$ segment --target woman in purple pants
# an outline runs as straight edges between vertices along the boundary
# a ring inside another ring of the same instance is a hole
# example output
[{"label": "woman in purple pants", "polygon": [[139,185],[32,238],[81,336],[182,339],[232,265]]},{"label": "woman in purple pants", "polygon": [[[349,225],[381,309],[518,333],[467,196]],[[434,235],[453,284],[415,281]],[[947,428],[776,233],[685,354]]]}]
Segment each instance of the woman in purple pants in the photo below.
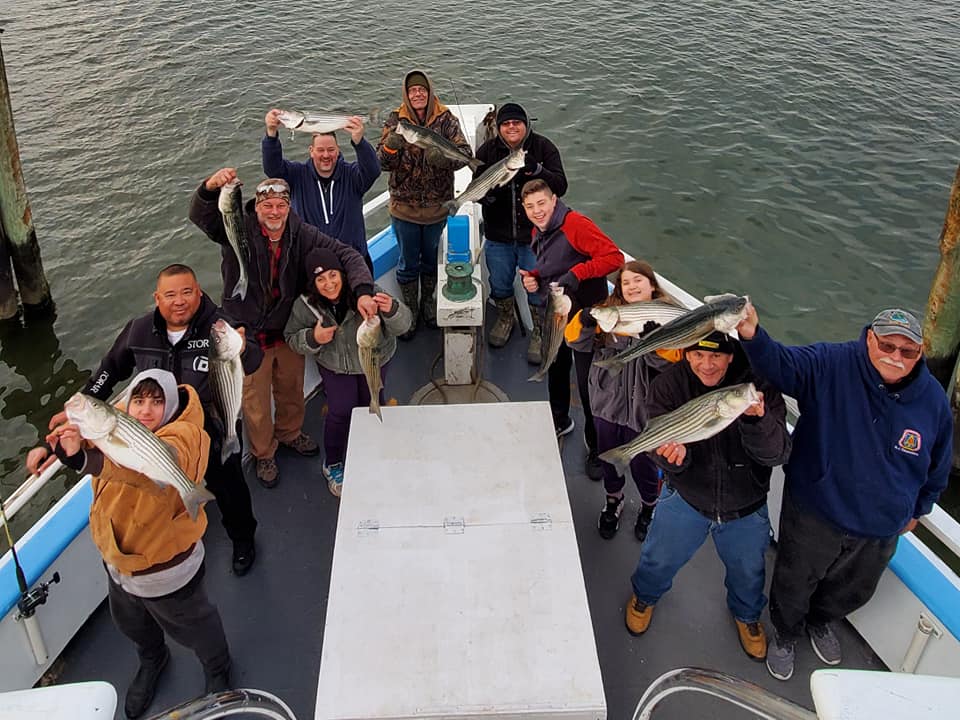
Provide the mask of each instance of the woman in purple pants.
[{"label": "woman in purple pants", "polygon": [[[664,350],[646,354],[629,362],[618,374],[592,364],[588,379],[590,403],[598,438],[598,452],[603,452],[630,441],[642,431],[647,421],[646,397],[650,382],[667,365],[680,359],[681,351]],[[567,343],[574,349],[585,350],[594,345],[594,360],[606,359],[627,349],[638,338],[613,332],[603,333],[588,308],[574,315],[565,332]],[[616,276],[613,292],[601,306],[621,305],[654,299],[670,301],[659,288],[653,268],[644,261],[633,260],[626,262]],[[636,538],[641,541],[645,539],[660,489],[659,470],[646,455],[641,452],[631,461],[630,470],[640,495],[640,508],[634,529]],[[619,528],[619,519],[625,503],[624,492],[625,479],[609,463],[603,462],[603,480],[606,498],[598,519],[598,533],[605,539],[612,539]],[[656,322],[647,322],[641,336],[658,326]]]},{"label": "woman in purple pants", "polygon": [[[325,453],[323,473],[331,493],[339,497],[341,492],[351,412],[353,408],[367,406],[371,399],[366,378],[360,363],[356,333],[363,320],[356,310],[356,301],[344,279],[344,273],[336,254],[324,248],[317,248],[307,254],[305,265],[308,276],[307,292],[296,300],[284,332],[287,343],[296,352],[316,358],[327,401],[328,411],[324,421],[323,438]],[[412,316],[406,305],[376,287],[374,299],[378,306],[382,333],[376,352],[381,359],[381,385],[385,384],[386,366],[396,350],[396,337],[409,329]],[[383,403],[383,389],[379,400]]]}]

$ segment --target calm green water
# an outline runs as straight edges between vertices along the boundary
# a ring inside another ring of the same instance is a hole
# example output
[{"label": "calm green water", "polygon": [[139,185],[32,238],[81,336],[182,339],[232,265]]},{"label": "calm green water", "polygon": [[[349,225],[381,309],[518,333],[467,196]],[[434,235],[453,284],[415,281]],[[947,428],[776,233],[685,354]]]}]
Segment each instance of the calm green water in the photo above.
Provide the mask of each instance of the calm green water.
[{"label": "calm green water", "polygon": [[[521,102],[562,151],[570,182],[569,204],[591,215],[621,245],[697,295],[729,290],[751,294],[773,335],[791,342],[849,339],[880,308],[895,304],[922,310],[938,255],[936,245],[960,151],[960,27],[953,3],[912,0],[768,3],[763,0],[512,3],[432,3],[410,0],[401,12],[335,4],[192,3],[152,0],[106,3],[24,0],[4,6],[2,39],[26,180],[49,279],[58,305],[57,322],[0,336],[0,465],[4,497],[25,477],[21,462],[54,411],[96,364],[126,320],[151,306],[152,279],[159,268],[175,260],[190,263],[212,295],[219,295],[218,250],[185,220],[189,193],[206,173],[233,164],[249,182],[258,179],[263,114],[271,106],[362,112],[397,104],[401,75],[415,65],[430,71],[445,102]],[[69,481],[65,478],[15,523],[21,527],[46,508]],[[306,136],[284,144],[291,155],[306,155]]]}]

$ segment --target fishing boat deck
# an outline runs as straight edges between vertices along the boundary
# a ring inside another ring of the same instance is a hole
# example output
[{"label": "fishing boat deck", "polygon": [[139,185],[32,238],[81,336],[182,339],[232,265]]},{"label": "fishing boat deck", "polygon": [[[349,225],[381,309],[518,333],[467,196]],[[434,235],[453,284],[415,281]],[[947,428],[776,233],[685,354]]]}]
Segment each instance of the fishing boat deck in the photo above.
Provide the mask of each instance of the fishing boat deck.
[{"label": "fishing boat deck", "polygon": [[[219,608],[231,648],[234,686],[264,689],[283,698],[301,720],[313,717],[339,501],[329,493],[320,472],[321,458],[302,458],[282,449],[277,457],[282,480],[274,490],[265,490],[254,480],[249,482],[259,523],[256,564],[248,575],[239,579],[230,573],[231,546],[221,526],[215,506],[209,506],[210,524],[205,538],[207,590]],[[630,637],[623,625],[624,603],[630,593],[629,578],[641,550],[631,531],[638,507],[635,487],[627,486],[628,502],[619,534],[609,542],[599,538],[595,522],[603,501],[602,486],[583,474],[582,417],[575,406],[576,431],[563,439],[561,452],[602,673],[609,719],[629,718],[646,687],[663,672],[688,665],[718,670],[752,681],[812,709],[808,677],[819,665],[808,643],[799,643],[795,677],[787,683],[772,679],[762,663],[751,662],[741,651],[734,625],[726,607],[722,568],[709,541],[676,577],[673,589],[658,604],[650,630],[641,638]],[[123,694],[137,666],[133,645],[116,631],[104,602],[77,635],[52,670],[58,683],[105,679],[117,688],[120,699],[117,717],[122,718]],[[424,384],[442,343],[440,330],[421,330],[412,342],[400,345],[388,375],[386,394],[404,404]],[[531,370],[525,360],[525,341],[516,330],[505,349],[483,349],[483,376],[503,389],[512,401],[546,400],[546,384],[526,382]],[[172,656],[150,711],[155,713],[203,692],[202,672],[191,652],[171,642]],[[654,715],[659,718],[733,718],[750,716],[744,710],[698,693],[672,695]],[[845,668],[878,669],[885,666],[847,623],[840,628]],[[320,441],[324,403],[322,393],[308,403],[306,430]],[[369,587],[370,594],[381,594],[385,605],[392,601],[382,587]]]}]

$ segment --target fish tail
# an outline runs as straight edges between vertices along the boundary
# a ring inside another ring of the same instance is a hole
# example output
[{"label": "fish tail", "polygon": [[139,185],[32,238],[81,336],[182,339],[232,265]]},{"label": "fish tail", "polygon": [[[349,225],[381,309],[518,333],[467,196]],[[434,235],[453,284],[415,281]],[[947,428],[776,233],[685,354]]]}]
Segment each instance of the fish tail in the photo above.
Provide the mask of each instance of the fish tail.
[{"label": "fish tail", "polygon": [[468,161],[468,165],[471,170],[477,170],[483,163],[482,161],[476,158],[473,158]]},{"label": "fish tail", "polygon": [[546,374],[546,369],[541,369],[536,371],[532,376],[528,378],[528,382],[541,382]]},{"label": "fish tail", "polygon": [[379,402],[379,398],[372,398],[370,404],[369,410],[370,414],[376,414],[381,423],[383,422],[381,407]]},{"label": "fish tail", "polygon": [[627,454],[622,451],[622,445],[620,447],[607,451],[599,455],[600,460],[614,466],[618,476],[624,476],[629,468],[629,464],[631,459]]},{"label": "fish tail", "polygon": [[245,299],[248,286],[248,281],[247,277],[241,276],[235,286],[231,295],[231,298],[239,297],[241,300]]},{"label": "fish tail", "polygon": [[211,492],[202,486],[196,486],[188,492],[182,498],[183,503],[192,520],[196,520],[198,515],[199,509],[203,503],[211,501],[215,499]]},{"label": "fish tail", "polygon": [[449,215],[456,215],[459,208],[459,204],[454,200],[443,203],[443,205],[447,210]]},{"label": "fish tail", "polygon": [[221,453],[221,460],[222,464],[226,464],[228,458],[234,454],[240,452],[240,447],[239,438],[235,435],[227,438],[226,439],[222,446]]}]

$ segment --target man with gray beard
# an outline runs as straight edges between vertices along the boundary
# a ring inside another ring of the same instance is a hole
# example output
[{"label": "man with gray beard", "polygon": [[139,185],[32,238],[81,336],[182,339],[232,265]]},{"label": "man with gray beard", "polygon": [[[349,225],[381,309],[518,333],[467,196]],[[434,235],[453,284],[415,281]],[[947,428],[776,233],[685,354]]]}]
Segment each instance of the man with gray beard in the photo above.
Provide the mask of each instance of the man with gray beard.
[{"label": "man with gray beard", "polygon": [[796,640],[805,628],[815,653],[828,666],[841,663],[841,646],[831,626],[870,600],[895,550],[899,535],[911,531],[921,516],[929,513],[947,483],[952,459],[952,417],[946,394],[923,362],[921,325],[913,314],[898,308],[883,310],[862,331],[857,341],[788,347],[776,342],[760,327],[756,310],[748,304],[748,313],[737,329],[754,371],[797,400],[801,412],[793,438],[793,453],[785,469],[786,476],[777,553],[770,595],[770,616],[775,632],[770,637],[766,661],[768,670],[776,679],[787,680],[793,675]]}]

